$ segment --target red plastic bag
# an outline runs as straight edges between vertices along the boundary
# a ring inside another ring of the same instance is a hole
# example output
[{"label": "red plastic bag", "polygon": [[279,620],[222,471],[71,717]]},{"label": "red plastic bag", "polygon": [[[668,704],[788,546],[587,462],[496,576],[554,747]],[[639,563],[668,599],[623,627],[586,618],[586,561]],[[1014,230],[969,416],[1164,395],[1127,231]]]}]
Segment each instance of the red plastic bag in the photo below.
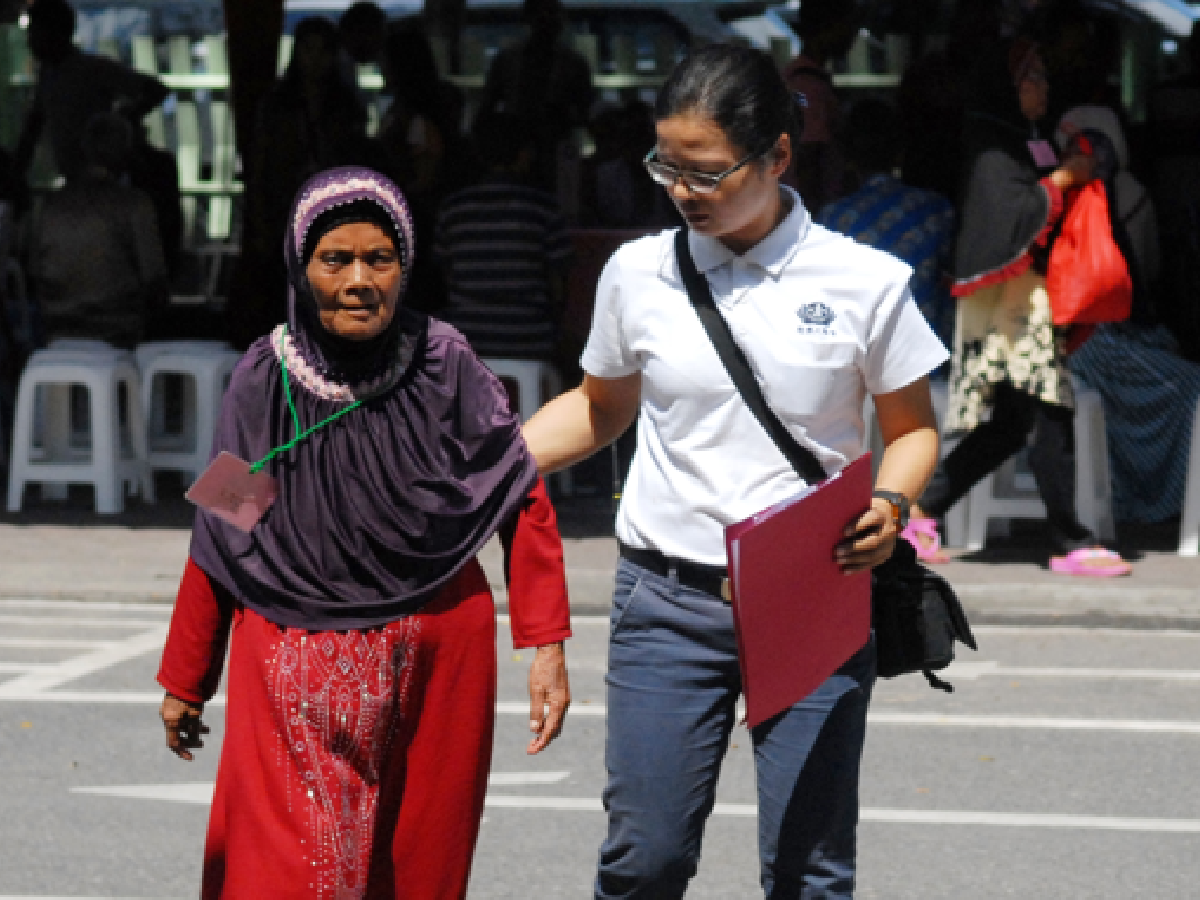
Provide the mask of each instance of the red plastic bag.
[{"label": "red plastic bag", "polygon": [[1133,285],[1128,266],[1113,237],[1105,188],[1099,180],[1093,180],[1078,191],[1069,204],[1061,233],[1053,245],[1048,262],[1046,287],[1050,300],[1054,325],[1062,326],[1086,323],[1118,322],[1127,319],[1132,311]]}]

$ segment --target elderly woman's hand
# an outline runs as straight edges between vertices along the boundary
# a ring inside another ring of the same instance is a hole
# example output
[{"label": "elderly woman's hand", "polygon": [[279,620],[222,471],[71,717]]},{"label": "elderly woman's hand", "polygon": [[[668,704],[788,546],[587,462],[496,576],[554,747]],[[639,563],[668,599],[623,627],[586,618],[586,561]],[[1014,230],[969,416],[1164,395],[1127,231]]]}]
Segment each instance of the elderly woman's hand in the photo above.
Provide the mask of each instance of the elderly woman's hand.
[{"label": "elderly woman's hand", "polygon": [[169,749],[182,759],[189,761],[193,759],[192,749],[198,749],[203,747],[202,735],[207,734],[211,731],[201,720],[203,706],[179,698],[167,692],[160,708],[160,716],[166,730],[166,742]]},{"label": "elderly woman's hand", "polygon": [[531,755],[542,751],[559,735],[571,700],[564,646],[561,642],[539,646],[529,672],[530,716],[530,729],[534,734],[526,752]]},{"label": "elderly woman's hand", "polygon": [[835,559],[845,575],[856,574],[870,569],[886,561],[891,555],[899,533],[893,517],[891,504],[880,498],[872,498],[871,507],[858,518],[847,526],[844,533],[846,538],[835,547]]}]

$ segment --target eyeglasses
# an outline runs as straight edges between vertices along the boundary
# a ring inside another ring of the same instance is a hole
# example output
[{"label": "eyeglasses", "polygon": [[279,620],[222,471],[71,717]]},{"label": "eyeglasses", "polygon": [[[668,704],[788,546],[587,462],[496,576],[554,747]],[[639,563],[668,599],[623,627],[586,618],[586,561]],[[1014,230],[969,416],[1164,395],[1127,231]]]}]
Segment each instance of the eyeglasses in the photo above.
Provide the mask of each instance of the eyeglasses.
[{"label": "eyeglasses", "polygon": [[722,172],[714,174],[683,170],[660,161],[657,157],[657,149],[651,149],[642,162],[651,178],[658,184],[670,190],[680,179],[689,191],[699,194],[711,194],[717,190],[722,181],[742,168],[752,161],[766,154],[770,149],[750,154],[730,168]]}]

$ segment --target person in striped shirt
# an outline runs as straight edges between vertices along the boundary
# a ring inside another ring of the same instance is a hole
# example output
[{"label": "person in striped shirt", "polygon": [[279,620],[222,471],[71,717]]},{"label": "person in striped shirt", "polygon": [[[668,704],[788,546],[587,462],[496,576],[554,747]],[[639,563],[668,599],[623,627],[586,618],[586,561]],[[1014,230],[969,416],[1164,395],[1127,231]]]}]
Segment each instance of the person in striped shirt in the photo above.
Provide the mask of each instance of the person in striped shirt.
[{"label": "person in striped shirt", "polygon": [[482,114],[475,122],[474,139],[488,173],[479,183],[450,195],[442,204],[436,225],[433,252],[444,273],[447,300],[440,316],[463,333],[479,356],[551,360],[555,351],[559,320],[565,296],[565,270],[572,251],[566,223],[553,196],[527,183],[534,154],[532,131],[515,115],[499,112]]}]

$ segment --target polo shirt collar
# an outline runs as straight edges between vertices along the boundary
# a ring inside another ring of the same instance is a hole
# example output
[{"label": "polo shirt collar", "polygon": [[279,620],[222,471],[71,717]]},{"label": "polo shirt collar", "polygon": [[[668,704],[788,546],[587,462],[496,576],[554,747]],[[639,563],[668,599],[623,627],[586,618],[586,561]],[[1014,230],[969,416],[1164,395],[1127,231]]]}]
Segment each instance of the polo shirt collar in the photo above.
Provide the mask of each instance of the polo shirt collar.
[{"label": "polo shirt collar", "polygon": [[[758,266],[777,279],[797,252],[809,229],[811,218],[797,193],[786,184],[780,187],[791,196],[792,208],[779,225],[741,257],[747,263]],[[689,245],[698,271],[706,274],[714,269],[733,260],[737,255],[716,238],[691,232],[689,236]]]}]

